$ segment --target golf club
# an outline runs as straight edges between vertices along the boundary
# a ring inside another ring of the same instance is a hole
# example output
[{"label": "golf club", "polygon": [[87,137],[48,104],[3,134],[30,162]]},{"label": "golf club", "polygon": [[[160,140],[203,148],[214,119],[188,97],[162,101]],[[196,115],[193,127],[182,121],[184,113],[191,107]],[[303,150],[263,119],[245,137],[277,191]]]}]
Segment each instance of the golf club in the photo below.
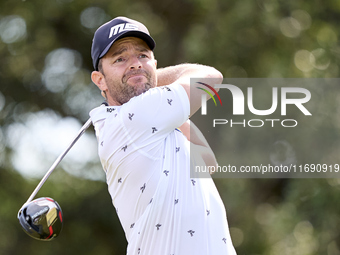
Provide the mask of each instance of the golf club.
[{"label": "golf club", "polygon": [[39,198],[33,201],[33,199],[51,174],[57,166],[73,146],[89,127],[92,123],[91,119],[90,117],[82,127],[77,135],[67,148],[65,150],[56,160],[44,176],[33,192],[25,203],[20,209],[18,213],[17,217],[24,231],[30,236],[36,239],[41,240],[51,240],[59,235],[62,228],[63,218],[61,208],[58,203],[54,200],[50,198]]}]

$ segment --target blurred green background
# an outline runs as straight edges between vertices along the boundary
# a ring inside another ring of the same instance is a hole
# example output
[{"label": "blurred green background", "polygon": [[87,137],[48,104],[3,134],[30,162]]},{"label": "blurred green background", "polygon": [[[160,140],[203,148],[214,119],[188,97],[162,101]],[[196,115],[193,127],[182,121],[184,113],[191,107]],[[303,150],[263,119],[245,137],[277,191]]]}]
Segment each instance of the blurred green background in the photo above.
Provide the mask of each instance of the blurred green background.
[{"label": "blurred green background", "polygon": [[[50,196],[57,200],[63,209],[65,225],[59,238],[51,242],[40,242],[32,239],[23,232],[16,218],[17,211],[27,199],[51,164],[72,139],[87,119],[89,110],[103,102],[99,92],[89,79],[92,68],[90,50],[93,33],[101,24],[117,16],[126,16],[143,22],[149,29],[157,44],[155,52],[159,68],[184,62],[194,62],[214,66],[223,73],[224,77],[249,78],[266,77],[303,78],[335,78],[339,77],[340,51],[339,37],[340,5],[339,0],[313,1],[240,0],[236,1],[210,0],[153,1],[149,0],[132,1],[84,0],[2,0],[0,4],[0,224],[0,254],[28,254],[32,255],[59,254],[125,254],[127,243],[109,196],[103,172],[96,154],[96,141],[91,127],[79,141],[44,185],[37,197]],[[340,179],[232,179],[222,178],[215,181],[228,212],[228,218],[234,244],[238,254],[254,255],[259,254],[317,254],[340,255]],[[328,116],[326,125],[318,137],[306,146],[303,141],[292,145],[298,153],[297,160],[305,154],[328,150],[329,158],[338,159],[339,151],[320,146],[324,140],[333,141],[333,145],[338,143],[340,102],[338,90],[327,91],[333,99],[317,107],[319,116]],[[239,152],[238,157],[252,158],[258,155],[269,158],[271,149],[264,144],[259,148],[251,148],[258,137],[256,132],[250,133],[240,144],[235,129],[221,137]],[[295,132],[296,138],[306,136],[306,129],[300,128]],[[215,148],[219,141],[207,135],[210,144]],[[268,133],[273,142],[281,138]],[[327,88],[319,87],[320,93]],[[308,134],[315,134],[308,128]],[[195,123],[200,127],[205,123]]]}]

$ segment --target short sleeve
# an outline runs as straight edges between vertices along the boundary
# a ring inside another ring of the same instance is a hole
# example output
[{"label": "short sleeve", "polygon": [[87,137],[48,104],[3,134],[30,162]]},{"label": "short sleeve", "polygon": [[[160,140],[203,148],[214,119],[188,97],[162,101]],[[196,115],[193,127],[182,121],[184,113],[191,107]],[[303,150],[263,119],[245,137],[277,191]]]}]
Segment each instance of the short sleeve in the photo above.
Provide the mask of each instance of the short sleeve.
[{"label": "short sleeve", "polygon": [[178,84],[170,84],[172,85],[153,88],[138,96],[133,98],[122,107],[120,113],[120,118],[126,131],[132,140],[140,139],[142,140],[150,138],[148,137],[160,138],[160,139],[168,135],[172,131],[180,126],[188,119],[190,112],[189,100],[186,92],[182,86]]}]

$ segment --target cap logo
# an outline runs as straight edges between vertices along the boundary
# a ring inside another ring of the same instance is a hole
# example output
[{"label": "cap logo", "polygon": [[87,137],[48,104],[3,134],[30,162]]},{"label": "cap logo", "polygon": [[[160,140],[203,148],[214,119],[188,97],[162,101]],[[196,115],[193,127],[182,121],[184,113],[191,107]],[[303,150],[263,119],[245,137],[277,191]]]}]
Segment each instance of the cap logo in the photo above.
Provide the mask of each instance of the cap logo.
[{"label": "cap logo", "polygon": [[119,33],[130,30],[139,30],[138,26],[133,24],[127,23],[124,23],[116,25],[112,27],[111,26],[109,37],[110,39],[113,35],[114,36]]}]

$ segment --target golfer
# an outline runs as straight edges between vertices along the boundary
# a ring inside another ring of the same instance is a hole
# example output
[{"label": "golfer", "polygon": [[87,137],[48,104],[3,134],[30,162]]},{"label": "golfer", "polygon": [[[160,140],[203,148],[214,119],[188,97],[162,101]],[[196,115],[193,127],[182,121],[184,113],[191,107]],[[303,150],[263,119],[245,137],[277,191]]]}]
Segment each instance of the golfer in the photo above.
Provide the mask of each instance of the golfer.
[{"label": "golfer", "polygon": [[230,237],[224,205],[211,178],[194,178],[190,176],[190,167],[197,165],[216,166],[215,156],[201,132],[189,121],[189,117],[201,107],[202,89],[190,89],[190,78],[212,78],[212,82],[206,84],[212,86],[222,82],[222,74],[212,67],[195,64],[184,64],[157,69],[157,64],[153,52],[155,44],[146,27],[139,22],[123,17],[117,17],[98,28],[94,35],[92,47],[92,56],[94,68],[91,77],[105,98],[108,106],[95,108],[89,113],[95,128],[98,144],[98,151],[102,166],[105,171],[109,192],[128,241],[127,255],[225,255],[236,254]]}]

